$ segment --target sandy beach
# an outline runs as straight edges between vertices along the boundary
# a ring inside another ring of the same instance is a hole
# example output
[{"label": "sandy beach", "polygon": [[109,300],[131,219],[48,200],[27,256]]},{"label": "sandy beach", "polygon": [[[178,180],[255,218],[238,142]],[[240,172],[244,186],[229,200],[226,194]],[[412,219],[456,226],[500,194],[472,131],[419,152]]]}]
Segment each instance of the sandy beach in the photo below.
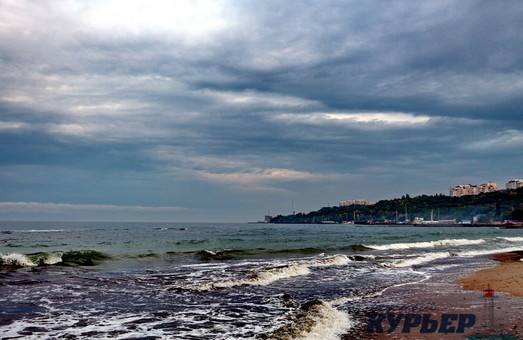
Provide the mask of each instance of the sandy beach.
[{"label": "sandy beach", "polygon": [[[344,340],[358,338],[373,339],[521,339],[523,334],[523,264],[520,260],[523,253],[516,252],[494,255],[480,263],[452,268],[436,274],[428,279],[418,283],[390,288],[363,308],[358,321],[358,325],[352,333],[345,336]],[[492,297],[486,297],[484,291],[489,287],[494,291]]]},{"label": "sandy beach", "polygon": [[471,290],[482,291],[486,289],[485,284],[489,285],[491,289],[497,292],[502,292],[519,297],[523,297],[523,263],[521,260],[523,256],[523,252],[511,252],[513,253],[497,254],[492,258],[500,263],[496,266],[478,271],[469,276],[459,280],[459,283],[462,284],[464,289]]}]

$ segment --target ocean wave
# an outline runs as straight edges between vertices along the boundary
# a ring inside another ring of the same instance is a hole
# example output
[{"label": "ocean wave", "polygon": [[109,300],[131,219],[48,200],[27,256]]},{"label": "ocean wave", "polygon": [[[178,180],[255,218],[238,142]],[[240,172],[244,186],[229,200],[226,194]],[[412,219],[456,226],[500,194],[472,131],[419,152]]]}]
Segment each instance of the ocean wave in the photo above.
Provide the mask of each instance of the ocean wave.
[{"label": "ocean wave", "polygon": [[366,251],[373,250],[373,248],[366,246],[362,244],[354,244],[344,248],[348,250],[359,251]]},{"label": "ocean wave", "polygon": [[60,263],[63,261],[62,258],[64,254],[63,252],[56,252],[46,253],[43,252],[39,253],[33,254],[26,256],[36,265],[52,265]]},{"label": "ocean wave", "polygon": [[1,255],[0,253],[0,269],[12,269],[26,267],[32,267],[37,266],[37,264],[33,262],[30,258],[25,255],[16,253],[11,253],[13,254]]},{"label": "ocean wave", "polygon": [[310,271],[307,265],[302,264],[300,265],[291,265],[283,267],[280,267],[262,271],[258,271],[253,274],[253,277],[249,278],[234,280],[226,280],[194,285],[189,286],[184,288],[192,290],[209,290],[217,288],[226,288],[243,285],[267,285],[275,281],[296,276],[308,275]]},{"label": "ocean wave", "polygon": [[20,248],[24,246],[20,244],[9,243],[4,245],[6,246],[4,247],[13,248]]},{"label": "ocean wave", "polygon": [[380,264],[383,266],[386,267],[409,267],[433,261],[434,260],[450,257],[458,257],[462,256],[465,257],[487,255],[495,254],[500,253],[506,253],[516,251],[521,251],[521,247],[508,247],[504,248],[488,249],[477,250],[473,250],[453,252],[437,252],[427,253],[402,259],[392,261],[392,262]]},{"label": "ocean wave", "polygon": [[444,240],[428,241],[424,242],[402,243],[397,243],[381,245],[363,245],[366,247],[376,250],[398,250],[402,249],[423,248],[428,248],[448,246],[452,246],[473,245],[481,244],[486,241],[482,239],[473,240],[469,239],[446,239]]},{"label": "ocean wave", "polygon": [[226,288],[243,285],[267,285],[278,280],[298,276],[309,275],[311,266],[312,267],[337,266],[346,264],[352,260],[349,257],[344,255],[334,255],[336,256],[325,257],[302,261],[295,263],[273,268],[255,270],[252,274],[252,277],[233,280],[226,280],[200,284],[192,285],[185,287],[180,287],[170,288],[173,289],[206,290],[217,288]]},{"label": "ocean wave", "polygon": [[499,239],[502,239],[506,241],[513,242],[523,242],[523,237],[499,237]]},{"label": "ocean wave", "polygon": [[40,233],[57,232],[69,231],[71,230],[61,229],[29,229],[27,230],[17,230],[14,232],[25,233]]},{"label": "ocean wave", "polygon": [[287,339],[300,340],[304,340],[325,339],[323,340],[337,339],[343,334],[353,327],[353,322],[349,315],[334,308],[329,302],[321,300],[313,300],[302,305],[299,309],[288,316],[288,321],[282,326],[276,330],[268,334],[261,334],[256,338],[266,340],[283,340]]},{"label": "ocean wave", "polygon": [[505,253],[517,251],[522,251],[521,247],[505,247],[507,248],[488,249],[482,250],[478,250],[464,251],[459,253],[458,255],[463,256],[474,256],[487,255],[501,253]]},{"label": "ocean wave", "polygon": [[[183,252],[166,252],[170,255],[178,255],[180,256],[193,255],[201,260],[215,260],[232,259],[236,257],[243,256],[270,255],[288,255],[297,254],[312,255],[316,254],[319,255],[326,252],[332,253],[334,252],[357,251],[369,251],[376,250],[360,244],[340,247],[326,247],[322,248],[308,247],[298,248],[276,249],[261,248],[239,249],[218,249]],[[354,255],[349,258],[359,258],[359,260],[366,258],[372,259],[374,255]]]},{"label": "ocean wave", "polygon": [[[278,249],[262,248],[232,249],[207,249],[195,251],[169,251],[164,254],[175,256],[193,256],[203,261],[222,260],[227,260],[234,259],[238,257],[248,257],[260,255],[291,255],[295,254],[312,255],[319,255],[325,252],[333,253],[334,252],[357,251],[368,251],[375,250],[360,244],[356,244],[354,245],[337,247],[323,247],[325,248],[315,247],[289,248]],[[359,262],[365,258],[372,259],[372,255],[356,255],[349,258],[353,259],[357,258]],[[199,243],[208,243],[206,241]]]},{"label": "ocean wave", "polygon": [[194,253],[196,257],[200,259],[201,260],[226,260],[231,259],[236,255],[240,255],[244,253],[243,251],[227,249],[222,249],[218,250],[205,250],[199,251]]},{"label": "ocean wave", "polygon": [[405,259],[398,260],[390,263],[389,262],[388,266],[403,268],[401,267],[409,267],[432,261],[437,259],[446,258],[452,256],[459,256],[459,253],[443,252],[436,252],[432,253],[428,253],[423,255]]},{"label": "ocean wave", "polygon": [[109,259],[109,255],[93,250],[82,250],[78,251],[58,252],[42,252],[31,254],[21,254],[15,253],[4,255],[0,254],[0,269],[13,269],[27,267],[31,267],[51,265],[72,265],[93,266],[98,264],[104,260]]},{"label": "ocean wave", "polygon": [[182,240],[174,242],[171,243],[177,246],[184,246],[199,245],[207,243],[211,242],[209,241],[211,240],[193,239],[191,239],[187,240]]},{"label": "ocean wave", "polygon": [[327,249],[308,247],[302,248],[274,249],[261,248],[241,249],[222,249],[206,250],[183,252],[169,252],[166,254],[175,255],[188,255],[192,254],[201,260],[223,260],[232,259],[238,256],[272,255],[289,254],[318,254],[331,249]]}]

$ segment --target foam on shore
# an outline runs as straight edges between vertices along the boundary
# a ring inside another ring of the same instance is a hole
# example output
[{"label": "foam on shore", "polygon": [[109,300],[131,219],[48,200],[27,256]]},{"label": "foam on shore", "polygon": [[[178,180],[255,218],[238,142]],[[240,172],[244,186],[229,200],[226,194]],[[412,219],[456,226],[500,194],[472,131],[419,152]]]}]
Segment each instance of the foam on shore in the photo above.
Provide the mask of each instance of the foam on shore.
[{"label": "foam on shore", "polygon": [[456,257],[465,256],[463,257],[477,256],[511,252],[521,250],[521,247],[509,247],[505,248],[477,250],[453,252],[439,252],[427,253],[412,257],[393,261],[382,265],[386,267],[388,266],[395,267],[409,267],[429,262],[435,260],[444,258],[458,256]]}]

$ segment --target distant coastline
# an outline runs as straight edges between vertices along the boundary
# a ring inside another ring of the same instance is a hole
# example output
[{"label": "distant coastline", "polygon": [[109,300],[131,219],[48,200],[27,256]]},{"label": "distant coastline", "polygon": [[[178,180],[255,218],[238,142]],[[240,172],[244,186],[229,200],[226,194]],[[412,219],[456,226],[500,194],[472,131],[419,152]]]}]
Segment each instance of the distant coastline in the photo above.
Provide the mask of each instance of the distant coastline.
[{"label": "distant coastline", "polygon": [[371,205],[363,205],[353,204],[348,206],[326,207],[307,213],[294,213],[290,215],[266,216],[263,223],[294,224],[350,224],[373,225],[394,225],[437,226],[494,226],[506,228],[512,228],[523,227],[523,187],[518,189],[499,191],[456,197],[447,196],[439,194],[430,196],[422,195],[412,198],[407,195],[400,198],[379,201]]}]

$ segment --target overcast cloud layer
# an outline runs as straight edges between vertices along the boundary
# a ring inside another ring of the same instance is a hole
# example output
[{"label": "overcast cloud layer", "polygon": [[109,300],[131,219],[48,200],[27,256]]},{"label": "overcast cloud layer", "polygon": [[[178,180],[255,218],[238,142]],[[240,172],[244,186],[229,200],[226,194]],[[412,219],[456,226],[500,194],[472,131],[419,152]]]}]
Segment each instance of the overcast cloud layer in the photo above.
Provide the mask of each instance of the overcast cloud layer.
[{"label": "overcast cloud layer", "polygon": [[510,179],[523,177],[523,5],[520,1],[215,1],[164,0],[52,1],[0,0],[0,219],[136,220],[151,221],[241,221],[261,219],[263,215],[307,211],[348,199],[376,200],[409,195],[445,193],[451,185],[494,181],[501,187]]}]

